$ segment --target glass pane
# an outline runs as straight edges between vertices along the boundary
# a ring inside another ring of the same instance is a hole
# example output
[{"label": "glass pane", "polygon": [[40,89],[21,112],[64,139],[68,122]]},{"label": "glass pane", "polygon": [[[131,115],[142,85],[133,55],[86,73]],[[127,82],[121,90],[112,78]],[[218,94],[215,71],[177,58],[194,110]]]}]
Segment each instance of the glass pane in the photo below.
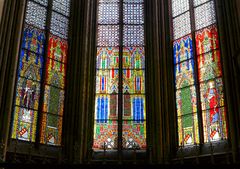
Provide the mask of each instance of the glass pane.
[{"label": "glass pane", "polygon": [[194,0],[194,6],[197,6],[202,4],[210,0]]},{"label": "glass pane", "polygon": [[94,139],[93,148],[96,149],[104,149],[105,146],[105,149],[115,149],[117,148],[118,138],[118,122],[114,120],[97,120],[96,122],[95,120],[94,131]]},{"label": "glass pane", "polygon": [[222,76],[222,71],[220,59],[220,52],[215,50],[213,52],[209,52],[209,53],[198,56],[199,80],[200,82],[208,80]]},{"label": "glass pane", "polygon": [[39,99],[40,93],[40,83],[38,82],[33,81],[28,79],[22,78],[19,77],[17,83],[16,96],[16,100],[15,104],[17,105],[25,108],[38,110]]},{"label": "glass pane", "polygon": [[102,95],[98,94],[96,95],[95,106],[95,119],[98,120],[105,120],[109,119],[113,120],[114,119],[116,120],[118,117],[118,106],[117,108],[118,100],[118,95]]},{"label": "glass pane", "polygon": [[176,92],[176,97],[177,111],[177,115],[180,116],[188,114],[193,112],[196,113],[197,111],[197,101],[196,90],[195,86],[189,86],[191,87],[187,87],[180,89],[179,88]]},{"label": "glass pane", "polygon": [[118,3],[120,1],[118,0],[99,0],[99,3]]},{"label": "glass pane", "polygon": [[123,32],[123,45],[126,46],[143,46],[144,44],[144,27],[142,25],[134,26],[128,25],[124,25]]},{"label": "glass pane", "polygon": [[51,25],[50,32],[55,35],[61,38],[67,39],[68,37],[68,25],[69,21],[67,17],[61,15],[55,12],[52,12]]},{"label": "glass pane", "polygon": [[53,0],[53,10],[54,10],[64,15],[69,16],[70,2],[70,0]]},{"label": "glass pane", "polygon": [[195,143],[199,143],[198,123],[197,113],[192,113],[187,115],[181,116],[178,117],[178,131],[179,145],[193,145]]},{"label": "glass pane", "polygon": [[65,67],[66,65],[62,63],[48,58],[46,62],[46,83],[63,89],[65,86],[65,71],[66,73]]},{"label": "glass pane", "polygon": [[125,120],[142,121],[146,119],[146,106],[145,95],[125,95],[127,94],[123,95],[123,119]]},{"label": "glass pane", "polygon": [[145,52],[144,47],[124,47],[123,50],[123,68],[126,69],[144,69],[145,67]]},{"label": "glass pane", "polygon": [[29,1],[28,0],[26,15],[25,22],[29,24],[37,27],[41,29],[45,29],[46,19],[46,12],[47,12],[46,8],[43,7],[33,2]]},{"label": "glass pane", "polygon": [[173,33],[174,39],[177,39],[184,36],[185,35],[189,34],[191,31],[190,15],[189,12],[187,12],[173,19]]},{"label": "glass pane", "polygon": [[55,60],[65,63],[66,63],[67,58],[68,46],[68,42],[66,40],[59,38],[56,36],[50,34],[49,38],[48,47],[48,57]]},{"label": "glass pane", "polygon": [[36,53],[39,54],[43,55],[44,53],[44,47],[46,38],[45,36],[45,32],[38,29],[32,27],[32,26],[25,24],[24,30],[23,33],[22,48],[24,48],[31,51]]},{"label": "glass pane", "polygon": [[97,50],[97,69],[114,69],[119,67],[119,48],[117,47],[98,47]]},{"label": "glass pane", "polygon": [[206,27],[214,23],[216,23],[215,9],[213,1],[210,2],[205,4],[204,4],[196,8],[195,8],[194,12],[195,16],[195,26],[196,28],[194,29],[198,30],[202,28]]},{"label": "glass pane", "polygon": [[128,70],[123,70],[123,93],[125,94],[127,94],[132,93],[130,94],[139,93],[145,93],[145,71],[143,70],[132,70],[126,69]]},{"label": "glass pane", "polygon": [[178,40],[174,41],[173,46],[174,62],[174,64],[187,60],[193,58],[193,49],[192,38],[190,34],[189,36],[187,36]]},{"label": "glass pane", "polygon": [[37,119],[37,111],[34,111],[30,109],[21,108],[17,106],[15,106],[14,109],[14,115],[12,129],[12,138],[22,140],[28,141],[35,142],[36,127]]},{"label": "glass pane", "polygon": [[215,49],[219,48],[218,33],[216,25],[214,25],[196,32],[196,43],[197,53],[198,55],[204,53],[208,52]]},{"label": "glass pane", "polygon": [[189,0],[172,0],[172,16],[174,17],[185,12],[189,10]]},{"label": "glass pane", "polygon": [[62,117],[50,114],[44,113],[43,112],[42,118],[41,129],[41,133],[40,142],[44,144],[55,145],[61,145],[61,141],[62,127]]},{"label": "glass pane", "polygon": [[99,7],[98,12],[98,23],[101,24],[118,24],[119,22],[119,4],[115,3],[108,3],[110,4],[103,3],[101,4],[100,2],[98,9]]},{"label": "glass pane", "polygon": [[145,1],[143,0],[123,0],[124,3],[143,3]]},{"label": "glass pane", "polygon": [[60,115],[63,115],[64,103],[64,90],[62,90],[58,88],[52,86],[46,85],[45,86],[44,97],[44,101],[43,110],[44,112],[48,112]]},{"label": "glass pane", "polygon": [[34,0],[34,1],[39,3],[45,6],[49,5],[48,4],[48,0]]},{"label": "glass pane", "polygon": [[28,79],[38,81],[40,82],[42,77],[43,58],[43,57],[39,55],[36,55],[36,54],[23,50],[22,50],[20,55],[19,62],[18,76],[24,77]]},{"label": "glass pane", "polygon": [[144,121],[123,121],[123,135],[122,133],[123,140],[122,145],[123,143],[123,148],[130,149],[146,149],[146,122]]},{"label": "glass pane", "polygon": [[204,111],[203,112],[202,116],[203,120],[204,138],[204,142],[217,141],[228,138],[227,137],[227,133],[226,118],[226,111],[224,107],[222,108],[216,107],[216,108]]},{"label": "glass pane", "polygon": [[114,93],[118,93],[118,85],[119,71],[117,70],[111,69],[113,70],[97,70],[96,83],[96,93],[104,93],[109,94]]},{"label": "glass pane", "polygon": [[98,43],[97,42],[98,46],[118,46],[119,44],[119,26],[117,25],[99,25],[98,28],[98,41],[97,39]]},{"label": "glass pane", "polygon": [[210,80],[206,82],[200,84],[200,90],[201,98],[202,110],[210,109],[214,109],[217,107],[221,107],[225,105],[224,102],[223,87],[223,83],[221,78],[217,79]]},{"label": "glass pane", "polygon": [[177,89],[192,85],[193,83],[194,85],[194,62],[192,58],[191,60],[185,61],[180,63],[175,66],[175,77],[176,87]]},{"label": "glass pane", "polygon": [[124,4],[123,9],[123,20],[124,24],[143,24],[144,22],[144,17],[143,4]]}]

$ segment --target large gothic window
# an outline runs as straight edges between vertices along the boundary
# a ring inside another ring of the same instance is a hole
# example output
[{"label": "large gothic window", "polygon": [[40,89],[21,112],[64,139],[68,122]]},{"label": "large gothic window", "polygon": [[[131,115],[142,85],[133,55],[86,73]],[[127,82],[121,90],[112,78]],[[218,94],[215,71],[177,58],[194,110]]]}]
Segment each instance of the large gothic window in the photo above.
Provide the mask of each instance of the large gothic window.
[{"label": "large gothic window", "polygon": [[[36,142],[36,137],[40,137],[40,142],[46,144],[57,145],[61,145],[62,122],[64,99],[66,69],[68,45],[68,30],[70,10],[70,0],[27,0],[25,16],[23,27],[22,40],[19,55],[16,83],[16,88],[15,99],[13,109],[12,138],[27,141]],[[40,133],[40,135],[36,135],[36,133]],[[40,131],[36,132],[38,128]]]},{"label": "large gothic window", "polygon": [[215,6],[215,0],[171,0],[172,28],[172,38],[175,76],[176,98],[176,102],[178,121],[178,135],[179,145],[190,145],[197,143],[209,142],[222,140],[227,138],[226,115],[226,108],[223,89],[223,78],[219,37]]},{"label": "large gothic window", "polygon": [[145,75],[144,20],[144,0],[99,0],[98,4],[97,35],[96,62],[96,86],[95,109],[94,141],[93,145],[93,149],[119,149],[123,148],[127,149],[131,148],[146,149],[146,111],[145,88]]}]

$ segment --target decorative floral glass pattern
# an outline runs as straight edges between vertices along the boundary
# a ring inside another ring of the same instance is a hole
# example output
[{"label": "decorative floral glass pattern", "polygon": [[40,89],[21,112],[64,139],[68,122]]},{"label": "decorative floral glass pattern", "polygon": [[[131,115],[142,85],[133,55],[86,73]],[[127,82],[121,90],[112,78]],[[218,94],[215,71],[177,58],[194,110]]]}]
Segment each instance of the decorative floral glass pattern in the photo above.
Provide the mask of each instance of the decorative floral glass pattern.
[{"label": "decorative floral glass pattern", "polygon": [[45,6],[49,5],[48,4],[48,0],[34,0],[34,1],[39,3]]},{"label": "decorative floral glass pattern", "polygon": [[194,7],[202,4],[210,0],[195,0],[193,1],[194,3]]},{"label": "decorative floral glass pattern", "polygon": [[119,4],[115,3],[108,4],[100,3],[99,6],[98,13],[99,17],[98,22],[100,24],[118,24],[119,22]]},{"label": "decorative floral glass pattern", "polygon": [[118,0],[99,0],[99,3],[118,3],[120,1]]},{"label": "decorative floral glass pattern", "polygon": [[53,10],[54,10],[66,16],[69,16],[70,10],[70,0],[54,0],[53,3]]},{"label": "decorative floral glass pattern", "polygon": [[[41,116],[40,132],[40,142],[46,144],[57,145],[61,145],[62,121],[64,102],[64,94],[65,84],[66,68],[68,44],[66,40],[68,35],[68,26],[69,18],[63,15],[69,16],[69,12],[70,0],[53,0],[53,9],[51,10],[52,14],[50,25],[46,25],[47,15],[47,6],[50,5],[47,0],[36,0],[32,1],[28,0],[27,4],[25,22],[23,30],[22,42],[19,57],[19,64],[17,72],[17,78],[15,95],[15,99],[13,107],[13,115],[12,138],[27,141],[35,142],[38,117]],[[46,29],[50,27],[51,26],[50,32],[54,33],[49,35],[49,39],[46,39]],[[41,93],[40,89],[42,84],[44,84],[43,98],[40,98]],[[46,42],[48,41],[47,51],[45,50]],[[43,100],[43,104],[39,104],[41,99]],[[59,14],[53,11],[54,10],[63,14]],[[42,109],[39,113],[40,107]],[[44,56],[47,54],[48,57]]]},{"label": "decorative floral glass pattern", "polygon": [[31,1],[28,1],[27,6],[26,16],[25,21],[27,24],[32,25],[41,29],[45,29],[46,19],[46,12],[47,12],[46,8],[39,5]]},{"label": "decorative floral glass pattern", "polygon": [[144,44],[144,30],[143,25],[131,26],[133,25],[124,25],[123,34],[123,45],[126,46],[143,46]]},{"label": "decorative floral glass pattern", "polygon": [[185,12],[189,10],[189,0],[173,0],[172,3],[172,16],[174,17]]},{"label": "decorative floral glass pattern", "polygon": [[215,2],[211,1],[198,7],[194,9],[195,17],[195,26],[196,28],[194,29],[198,30],[205,27],[210,25],[214,23],[216,23],[216,19],[215,12],[214,3]]},{"label": "decorative floral glass pattern", "polygon": [[143,24],[144,22],[144,17],[143,4],[124,4],[123,9],[124,7],[123,12],[123,16],[124,18],[123,17],[124,24]]},{"label": "decorative floral glass pattern", "polygon": [[190,14],[191,13],[187,12],[173,19],[173,35],[174,39],[177,39],[181,37],[190,33],[191,33],[190,15]]},{"label": "decorative floral glass pattern", "polygon": [[99,25],[98,28],[98,46],[119,46],[119,26],[117,25]]},{"label": "decorative floral glass pattern", "polygon": [[[122,146],[126,149],[138,148],[141,149],[146,149],[146,118],[145,83],[145,59],[144,36],[144,8],[143,0],[124,0],[122,5],[119,4],[120,2],[116,0],[100,0],[98,7],[98,28],[96,66],[96,87],[95,110],[94,140],[93,145],[93,149],[118,149],[118,145],[119,137],[122,137]],[[121,123],[122,128],[121,133],[118,132],[120,124]],[[118,112],[120,106],[123,107],[121,112]],[[123,18],[119,16],[122,10],[123,14]],[[119,120],[119,114],[123,117]],[[124,19],[121,21],[118,19],[120,18]],[[123,31],[119,29],[123,27]],[[121,79],[122,84],[119,84]],[[120,100],[119,98],[124,98]]]},{"label": "decorative floral glass pattern", "polygon": [[139,3],[143,3],[145,1],[143,0],[123,0],[124,3],[137,3],[135,4]]},{"label": "decorative floral glass pattern", "polygon": [[[179,145],[191,145],[195,143],[199,143],[199,139],[198,114],[200,113],[202,118],[204,142],[216,141],[228,138],[227,137],[226,115],[227,111],[225,106],[222,75],[221,56],[219,48],[218,32],[216,22],[215,6],[213,0],[194,0],[194,5],[189,7],[189,3],[181,3],[183,0],[172,0],[172,8],[173,16],[179,15],[172,19],[173,25],[173,50],[175,69],[176,95],[176,104],[178,119],[178,131]],[[192,21],[190,21],[190,9],[194,9],[194,16],[191,16],[195,21],[195,30],[190,30]],[[200,91],[196,92],[195,78],[200,84]],[[200,102],[197,102],[197,96],[200,96]],[[180,6],[179,10],[175,10],[176,6]],[[196,108],[201,105],[201,111]],[[193,51],[196,50],[196,55],[194,56]],[[192,40],[196,41],[194,46]],[[189,33],[191,35],[184,36]],[[195,75],[196,69],[198,73]],[[194,34],[195,39],[192,38]]]},{"label": "decorative floral glass pattern", "polygon": [[52,12],[51,25],[51,27],[50,32],[55,35],[61,38],[67,39],[68,35],[68,29],[69,19],[66,17],[62,15],[55,12]]}]

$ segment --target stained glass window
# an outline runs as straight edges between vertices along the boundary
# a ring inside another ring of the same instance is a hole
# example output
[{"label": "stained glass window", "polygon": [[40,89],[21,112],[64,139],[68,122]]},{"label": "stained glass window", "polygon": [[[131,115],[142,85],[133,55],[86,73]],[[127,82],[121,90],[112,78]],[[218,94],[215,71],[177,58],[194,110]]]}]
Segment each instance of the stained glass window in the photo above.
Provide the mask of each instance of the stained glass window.
[{"label": "stained glass window", "polygon": [[[122,1],[116,0],[100,0],[98,4],[98,22],[96,68],[96,87],[95,110],[94,140],[93,147],[95,149],[120,149],[120,147],[127,149],[135,148],[144,149],[146,148],[146,111],[145,88],[145,65],[144,20],[144,5],[143,0],[126,0]],[[118,145],[120,139],[122,141],[121,145]]]},{"label": "stained glass window", "polygon": [[[216,19],[215,5],[213,0],[172,0],[172,16],[173,36],[172,36],[174,64],[176,95],[176,104],[178,120],[178,135],[179,145],[192,145],[195,143],[217,141],[222,140],[227,138],[226,113],[227,111],[224,99],[223,82],[223,78],[221,62],[221,54],[219,45],[217,24]],[[199,129],[203,129],[203,136],[204,140],[200,140]]]},{"label": "stained glass window", "polygon": [[[46,144],[57,145],[61,145],[62,122],[65,86],[66,68],[68,45],[67,39],[68,37],[68,29],[70,5],[70,0],[53,0],[51,5],[48,0],[28,0],[26,7],[26,14],[23,31],[22,42],[19,57],[19,61],[17,73],[17,79],[15,99],[13,113],[12,138],[27,141],[35,142],[37,136],[36,133],[38,117],[41,122],[40,138],[40,142]],[[51,21],[49,25],[46,22],[51,15]],[[48,10],[48,6],[52,6],[52,10]],[[50,34],[46,30],[50,28]]]}]

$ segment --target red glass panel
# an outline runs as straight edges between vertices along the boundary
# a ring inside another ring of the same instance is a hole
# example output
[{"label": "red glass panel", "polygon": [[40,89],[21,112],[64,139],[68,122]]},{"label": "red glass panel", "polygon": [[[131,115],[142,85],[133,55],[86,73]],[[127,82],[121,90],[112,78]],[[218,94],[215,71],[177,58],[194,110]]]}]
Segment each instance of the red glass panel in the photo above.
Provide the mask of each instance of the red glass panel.
[{"label": "red glass panel", "polygon": [[217,49],[219,48],[218,33],[217,27],[218,26],[214,25],[196,32],[196,41],[197,55],[199,55],[208,52],[212,50]]},{"label": "red glass panel", "polygon": [[66,63],[67,57],[68,45],[67,41],[56,36],[52,35],[51,34],[49,38],[48,51],[48,57],[55,60],[65,63]]}]

